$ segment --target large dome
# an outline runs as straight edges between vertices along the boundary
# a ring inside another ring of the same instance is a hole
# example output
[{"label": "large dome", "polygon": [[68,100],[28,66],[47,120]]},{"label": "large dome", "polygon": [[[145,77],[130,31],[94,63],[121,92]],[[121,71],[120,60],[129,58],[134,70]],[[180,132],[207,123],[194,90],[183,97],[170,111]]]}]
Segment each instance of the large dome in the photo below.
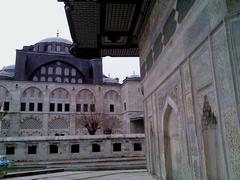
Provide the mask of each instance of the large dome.
[{"label": "large dome", "polygon": [[66,54],[70,54],[69,51],[69,47],[71,46],[72,42],[66,39],[58,37],[50,37],[43,39],[38,42],[35,44],[31,46],[26,46],[22,49],[30,51],[39,52],[44,53],[42,52],[49,53],[57,53]]},{"label": "large dome", "polygon": [[72,42],[66,39],[58,37],[51,37],[43,39],[37,43],[50,42],[59,42],[62,43],[60,42],[68,44],[72,44]]}]

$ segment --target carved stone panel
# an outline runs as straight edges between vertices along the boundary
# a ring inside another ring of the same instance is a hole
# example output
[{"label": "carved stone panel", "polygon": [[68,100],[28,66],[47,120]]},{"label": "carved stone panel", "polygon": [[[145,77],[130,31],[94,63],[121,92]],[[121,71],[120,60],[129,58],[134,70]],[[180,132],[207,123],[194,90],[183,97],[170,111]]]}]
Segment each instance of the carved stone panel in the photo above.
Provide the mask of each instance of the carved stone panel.
[{"label": "carved stone panel", "polygon": [[191,58],[192,72],[193,82],[196,89],[199,89],[203,87],[207,84],[212,81],[212,69],[211,71],[212,66],[210,60],[210,54],[208,41],[206,41],[193,55]]},{"label": "carved stone panel", "polygon": [[216,82],[217,92],[219,99],[219,105],[221,117],[221,121],[223,125],[223,133],[225,140],[225,145],[227,156],[228,162],[229,162],[228,166],[230,179],[240,179],[240,151],[239,153],[240,147],[240,143],[239,138],[240,140],[239,121],[237,115],[236,99],[235,98],[234,87],[230,62],[228,54],[228,50],[226,34],[225,28],[222,25],[215,33],[212,37],[213,46],[213,58],[214,66],[216,77]]}]

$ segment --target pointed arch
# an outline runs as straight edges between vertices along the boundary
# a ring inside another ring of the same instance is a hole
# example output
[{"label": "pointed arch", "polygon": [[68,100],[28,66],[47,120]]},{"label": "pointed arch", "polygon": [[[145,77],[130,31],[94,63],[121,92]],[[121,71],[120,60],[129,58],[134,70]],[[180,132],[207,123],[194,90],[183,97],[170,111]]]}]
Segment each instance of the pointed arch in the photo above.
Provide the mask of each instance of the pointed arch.
[{"label": "pointed arch", "polygon": [[164,144],[164,149],[165,167],[166,179],[174,179],[177,177],[178,171],[179,165],[178,158],[180,150],[180,146],[179,137],[180,136],[179,129],[179,122],[177,114],[178,114],[178,109],[176,103],[168,96],[165,103],[163,110],[162,119],[163,136]]},{"label": "pointed arch", "polygon": [[117,91],[113,90],[108,90],[104,95],[104,113],[114,112],[117,113],[121,111],[121,100],[120,95]]}]

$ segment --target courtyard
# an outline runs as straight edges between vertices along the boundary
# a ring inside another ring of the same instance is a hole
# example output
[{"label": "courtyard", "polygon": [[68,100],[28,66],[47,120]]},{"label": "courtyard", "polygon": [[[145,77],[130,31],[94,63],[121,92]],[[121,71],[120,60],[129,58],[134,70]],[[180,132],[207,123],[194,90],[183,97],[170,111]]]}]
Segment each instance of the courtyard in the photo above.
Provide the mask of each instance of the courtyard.
[{"label": "courtyard", "polygon": [[38,180],[42,179],[57,180],[103,180],[154,180],[147,172],[147,171],[143,169],[141,170],[124,170],[104,171],[71,171],[55,173],[47,174],[32,176],[28,176],[12,178],[4,178],[13,180],[15,179],[20,180]]}]

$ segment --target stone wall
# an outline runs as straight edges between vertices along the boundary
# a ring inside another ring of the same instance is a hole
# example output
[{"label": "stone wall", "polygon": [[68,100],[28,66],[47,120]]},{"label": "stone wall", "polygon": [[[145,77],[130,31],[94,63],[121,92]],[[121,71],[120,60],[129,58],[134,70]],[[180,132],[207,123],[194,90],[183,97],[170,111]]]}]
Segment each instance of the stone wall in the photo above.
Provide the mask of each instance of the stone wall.
[{"label": "stone wall", "polygon": [[[82,125],[78,123],[78,119],[84,114],[91,114],[91,104],[94,104],[96,113],[104,113],[107,117],[111,118],[115,121],[113,129],[113,133],[117,134],[126,133],[123,127],[125,123],[122,118],[121,90],[121,86],[95,85],[76,85],[56,83],[26,82],[14,81],[0,81],[1,94],[7,92],[7,96],[1,97],[1,102],[9,102],[9,109],[7,114],[4,118],[3,124],[1,132],[2,136],[42,136],[53,135],[57,133],[67,135],[87,134],[86,130]],[[105,98],[110,92],[114,93],[113,95],[117,95],[116,99],[112,99],[111,95],[109,100]],[[81,104],[81,111],[78,113],[76,106],[77,103]],[[54,111],[50,111],[50,103],[54,104]],[[114,111],[110,113],[110,104],[114,105]],[[87,104],[87,112],[83,112],[84,104]],[[96,134],[103,134],[103,129],[99,129]],[[21,103],[25,103],[25,109],[21,110]],[[38,109],[39,103],[43,104],[41,110]],[[31,104],[35,104],[33,110],[30,109]],[[66,109],[66,103],[69,107]]]},{"label": "stone wall", "polygon": [[[130,133],[125,135],[91,135],[56,137],[52,136],[30,137],[14,137],[0,138],[0,154],[6,154],[6,148],[12,146],[14,147],[14,154],[7,154],[7,158],[11,160],[18,161],[39,161],[62,160],[66,160],[89,159],[100,158],[123,157],[141,157],[145,156],[145,152],[144,135],[140,134],[131,135]],[[58,151],[54,153],[50,150],[50,145],[55,145],[58,147]],[[30,146],[36,146],[36,152],[32,151],[28,151]],[[99,145],[100,150],[95,147],[94,146]]]},{"label": "stone wall", "polygon": [[191,1],[192,5],[184,10],[188,12],[183,12],[180,5],[185,1],[167,1],[157,0],[140,40],[141,57],[140,62],[143,75],[142,85],[144,92],[145,125],[148,169],[153,175],[163,179],[239,179],[239,159],[240,154],[239,149],[240,145],[239,141],[239,87],[239,62],[239,43],[238,39],[240,18],[237,13],[240,9],[229,10],[231,3],[220,0]]}]

